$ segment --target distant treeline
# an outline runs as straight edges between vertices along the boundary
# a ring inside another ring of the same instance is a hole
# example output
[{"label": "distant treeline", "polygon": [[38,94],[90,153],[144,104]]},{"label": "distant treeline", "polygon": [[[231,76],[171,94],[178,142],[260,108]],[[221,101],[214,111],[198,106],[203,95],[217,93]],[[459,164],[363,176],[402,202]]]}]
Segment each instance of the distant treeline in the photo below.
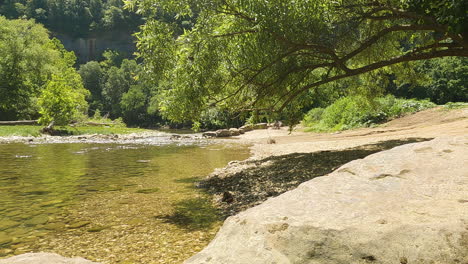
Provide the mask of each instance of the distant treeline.
[{"label": "distant treeline", "polygon": [[76,37],[85,37],[90,34],[103,31],[114,30],[134,32],[138,26],[142,24],[142,19],[139,15],[124,9],[124,4],[122,0],[4,0],[0,5],[0,14],[10,19],[19,18],[31,18],[44,25],[50,30],[54,32],[62,33]]}]

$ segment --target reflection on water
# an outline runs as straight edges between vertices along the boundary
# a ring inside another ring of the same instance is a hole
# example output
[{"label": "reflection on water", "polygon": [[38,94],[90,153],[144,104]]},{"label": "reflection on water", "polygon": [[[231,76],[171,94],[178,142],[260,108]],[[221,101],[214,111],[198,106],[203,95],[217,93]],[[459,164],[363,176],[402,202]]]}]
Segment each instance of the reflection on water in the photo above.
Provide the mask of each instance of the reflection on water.
[{"label": "reflection on water", "polygon": [[[46,145],[4,144],[0,147],[0,257],[28,252],[45,251],[54,252],[68,256],[77,255],[108,263],[151,263],[157,258],[160,263],[177,263],[205,245],[214,233],[219,223],[218,215],[202,193],[192,186],[195,180],[210,173],[214,168],[225,166],[228,161],[247,158],[247,149],[219,146],[160,146],[93,144],[54,144]],[[143,240],[144,244],[135,249],[134,244]],[[115,253],[109,254],[110,249]]]}]

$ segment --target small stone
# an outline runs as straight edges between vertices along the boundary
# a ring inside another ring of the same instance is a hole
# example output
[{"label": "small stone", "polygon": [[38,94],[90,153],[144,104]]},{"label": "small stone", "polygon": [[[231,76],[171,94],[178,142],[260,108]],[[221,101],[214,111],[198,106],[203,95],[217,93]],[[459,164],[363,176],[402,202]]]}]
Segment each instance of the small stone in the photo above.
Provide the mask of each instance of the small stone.
[{"label": "small stone", "polygon": [[96,225],[98,226],[94,226],[88,229],[87,231],[90,232],[99,232],[106,229],[110,227],[111,226],[102,226]]},{"label": "small stone", "polygon": [[229,130],[225,129],[221,129],[216,131],[216,136],[219,137],[229,137],[231,136],[231,132]]},{"label": "small stone", "polygon": [[238,130],[240,129],[235,128],[231,128],[229,129],[231,136],[237,136],[241,134],[242,133]]},{"label": "small stone", "polygon": [[217,137],[217,133],[212,131],[207,131],[209,132],[205,132],[201,135],[204,137],[207,138],[212,138]]},{"label": "small stone", "polygon": [[68,228],[73,229],[75,229],[83,227],[88,225],[92,222],[88,221],[78,221],[80,222],[76,222],[69,225]]},{"label": "small stone", "polygon": [[44,215],[37,215],[30,219],[25,221],[25,225],[28,226],[33,226],[37,225],[46,224],[49,220],[48,216]]},{"label": "small stone", "polygon": [[141,189],[136,191],[136,193],[141,193],[145,194],[154,193],[159,191],[159,188],[152,188],[150,189]]}]

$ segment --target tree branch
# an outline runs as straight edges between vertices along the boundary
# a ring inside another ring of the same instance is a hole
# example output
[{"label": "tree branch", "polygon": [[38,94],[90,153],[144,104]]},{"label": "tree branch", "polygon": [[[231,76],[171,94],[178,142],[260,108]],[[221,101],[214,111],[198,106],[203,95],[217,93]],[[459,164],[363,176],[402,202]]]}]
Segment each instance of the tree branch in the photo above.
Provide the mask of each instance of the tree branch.
[{"label": "tree branch", "polygon": [[403,62],[422,60],[435,58],[442,57],[457,56],[468,57],[468,50],[460,48],[456,48],[454,49],[450,49],[434,51],[426,53],[416,53],[411,52],[401,56],[387,60],[377,62],[364,66],[360,68],[354,69],[347,73],[323,79],[322,80],[305,86],[296,91],[292,91],[284,103],[280,106],[279,111],[283,110],[291,101],[302,93],[314,87],[329,83],[338,80],[349,77],[354,76],[365,73],[388,66],[389,66]]}]

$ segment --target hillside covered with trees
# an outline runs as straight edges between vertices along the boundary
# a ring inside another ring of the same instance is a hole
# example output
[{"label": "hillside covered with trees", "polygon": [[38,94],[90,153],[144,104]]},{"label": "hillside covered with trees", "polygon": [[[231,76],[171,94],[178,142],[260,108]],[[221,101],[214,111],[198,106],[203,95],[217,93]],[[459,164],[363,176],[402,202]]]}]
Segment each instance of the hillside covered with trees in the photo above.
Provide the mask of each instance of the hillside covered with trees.
[{"label": "hillside covered with trees", "polygon": [[125,31],[130,33],[136,31],[142,22],[142,18],[134,12],[125,9],[123,1],[119,0],[45,0],[5,0],[0,6],[0,14],[10,19],[21,18],[33,19],[38,23],[42,24],[53,32],[67,34],[77,37],[84,37],[90,34],[108,31]]},{"label": "hillside covered with trees", "polygon": [[[466,1],[403,0],[381,1],[351,0],[334,2],[329,0],[292,2],[255,0],[249,1],[224,0],[182,1],[60,0],[5,0],[0,5],[0,80],[0,120],[34,119],[40,117],[44,124],[53,120],[63,124],[84,119],[88,116],[122,118],[127,125],[152,127],[168,124],[179,124],[202,128],[237,126],[244,123],[282,119],[294,124],[299,123],[310,109],[324,108],[345,97],[362,98],[355,103],[369,105],[369,111],[377,112],[373,98],[389,94],[404,98],[428,99],[437,104],[459,101],[468,102],[468,54]],[[77,65],[75,56],[65,50],[53,34],[65,34],[80,38],[110,32],[136,33],[138,51],[134,59],[112,50],[105,51],[99,60]]]}]

